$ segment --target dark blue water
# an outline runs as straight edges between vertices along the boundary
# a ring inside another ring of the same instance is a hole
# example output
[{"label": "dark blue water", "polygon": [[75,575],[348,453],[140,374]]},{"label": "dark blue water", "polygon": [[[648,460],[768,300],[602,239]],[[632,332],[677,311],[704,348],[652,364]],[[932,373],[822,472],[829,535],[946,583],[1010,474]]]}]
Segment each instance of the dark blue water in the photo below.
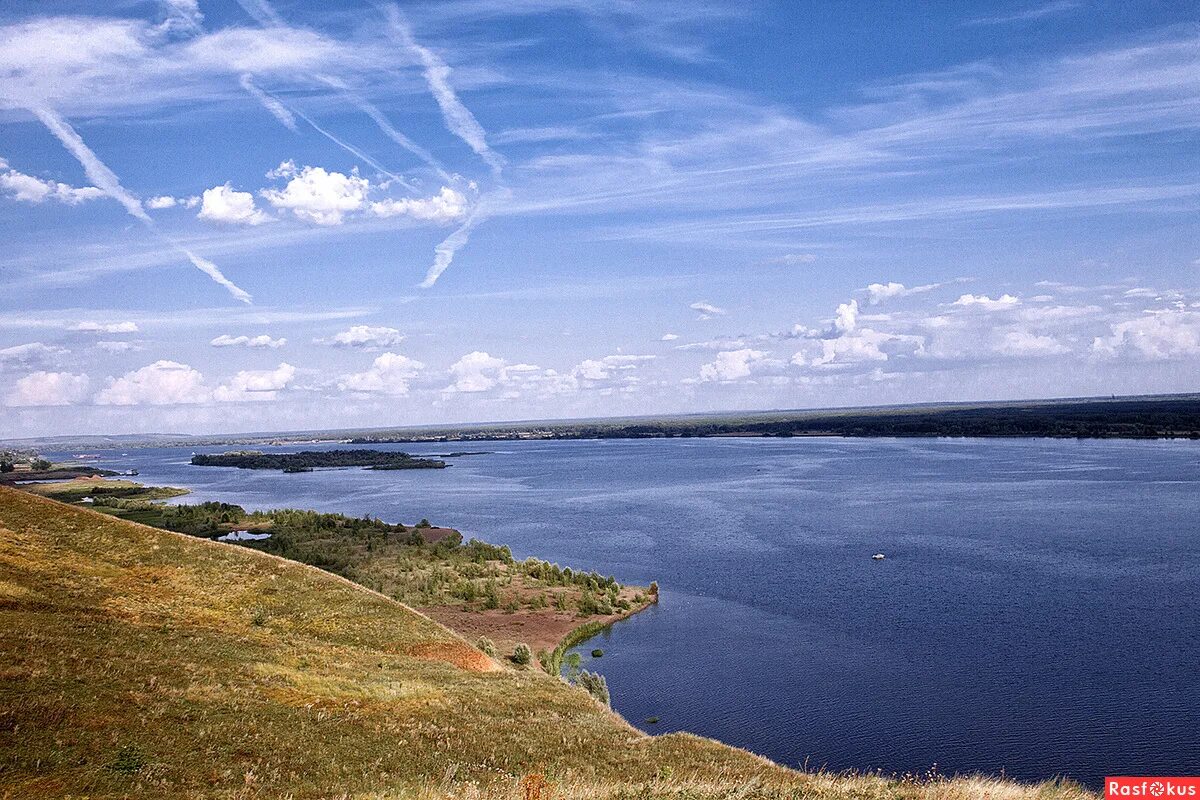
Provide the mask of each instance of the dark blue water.
[{"label": "dark blue water", "polygon": [[[294,506],[411,522],[424,517],[527,554],[612,574],[625,582],[660,581],[661,603],[582,648],[586,667],[606,675],[618,711],[647,731],[695,731],[793,765],[892,772],[983,772],[1033,780],[1064,774],[1096,786],[1104,774],[1182,774],[1200,772],[1200,449],[1194,442],[1114,442],[966,440],[707,439],[703,440],[497,443],[443,471],[321,471],[293,475],[187,465],[190,450],[155,449],[106,454],[107,464],[141,469],[141,480],[193,487],[191,500],[220,499],[255,508]],[[443,444],[397,448],[432,454],[461,447]],[[599,645],[606,655],[595,661],[586,654]]]}]

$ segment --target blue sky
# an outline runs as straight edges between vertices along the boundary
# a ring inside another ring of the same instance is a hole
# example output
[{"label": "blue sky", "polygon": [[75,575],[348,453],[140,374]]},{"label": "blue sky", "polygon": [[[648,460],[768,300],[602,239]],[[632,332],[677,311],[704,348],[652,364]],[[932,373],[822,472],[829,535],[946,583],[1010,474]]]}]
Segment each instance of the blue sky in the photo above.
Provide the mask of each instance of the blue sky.
[{"label": "blue sky", "polygon": [[91,432],[256,430],[1197,390],[1200,361],[1200,15],[1190,3],[1070,1],[988,3],[627,2],[623,0],[441,0],[427,3],[273,0],[114,0],[108,3],[8,0],[0,17],[0,437]]}]

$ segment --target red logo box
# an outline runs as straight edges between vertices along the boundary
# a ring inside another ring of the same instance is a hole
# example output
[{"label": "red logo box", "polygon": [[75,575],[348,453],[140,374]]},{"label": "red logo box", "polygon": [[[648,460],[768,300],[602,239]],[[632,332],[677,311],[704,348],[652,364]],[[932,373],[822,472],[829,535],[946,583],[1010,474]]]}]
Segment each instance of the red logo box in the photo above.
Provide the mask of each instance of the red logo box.
[{"label": "red logo box", "polygon": [[1127,800],[1134,798],[1141,800],[1169,800],[1173,798],[1194,798],[1200,800],[1200,777],[1166,776],[1147,777],[1119,776],[1105,777],[1105,800]]}]

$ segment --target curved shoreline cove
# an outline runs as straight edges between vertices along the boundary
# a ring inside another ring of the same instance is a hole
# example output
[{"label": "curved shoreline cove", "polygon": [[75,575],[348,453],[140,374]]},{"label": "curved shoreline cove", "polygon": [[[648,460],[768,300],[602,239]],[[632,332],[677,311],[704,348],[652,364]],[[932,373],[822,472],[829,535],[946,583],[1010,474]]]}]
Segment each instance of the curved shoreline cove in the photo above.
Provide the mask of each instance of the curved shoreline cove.
[{"label": "curved shoreline cove", "polygon": [[[446,469],[382,473],[354,469],[289,475],[266,471],[197,469],[188,465],[192,447],[107,452],[97,466],[139,470],[142,482],[191,488],[187,503],[220,500],[257,510],[285,506],[396,520],[429,514],[466,535],[508,544],[517,560],[530,556],[586,567],[639,584],[661,581],[663,600],[579,648],[583,668],[606,676],[615,711],[650,733],[683,729],[749,749],[785,764],[898,773],[981,773],[1034,781],[1065,775],[1097,788],[1104,774],[1185,774],[1200,762],[1200,675],[1195,620],[1200,612],[1200,556],[1194,519],[1200,517],[1200,444],[1190,441],[757,438],[509,442]],[[394,446],[418,458],[446,451],[446,443]]]}]

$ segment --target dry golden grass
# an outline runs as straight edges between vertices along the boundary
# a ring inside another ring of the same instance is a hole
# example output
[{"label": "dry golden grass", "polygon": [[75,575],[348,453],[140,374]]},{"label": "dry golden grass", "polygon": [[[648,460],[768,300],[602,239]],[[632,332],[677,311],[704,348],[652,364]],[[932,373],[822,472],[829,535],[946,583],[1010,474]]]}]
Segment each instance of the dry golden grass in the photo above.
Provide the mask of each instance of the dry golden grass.
[{"label": "dry golden grass", "polygon": [[330,574],[254,551],[160,531],[0,486],[0,798],[84,797],[196,798],[517,798],[527,800],[578,798],[670,798],[674,800],[821,798],[911,798],[915,800],[1091,800],[1081,789],[1053,784],[1032,787],[982,780],[915,782],[792,772],[734,748],[687,735],[645,737],[584,694],[541,672],[502,667],[482,672],[478,654],[454,633],[400,604]]}]

